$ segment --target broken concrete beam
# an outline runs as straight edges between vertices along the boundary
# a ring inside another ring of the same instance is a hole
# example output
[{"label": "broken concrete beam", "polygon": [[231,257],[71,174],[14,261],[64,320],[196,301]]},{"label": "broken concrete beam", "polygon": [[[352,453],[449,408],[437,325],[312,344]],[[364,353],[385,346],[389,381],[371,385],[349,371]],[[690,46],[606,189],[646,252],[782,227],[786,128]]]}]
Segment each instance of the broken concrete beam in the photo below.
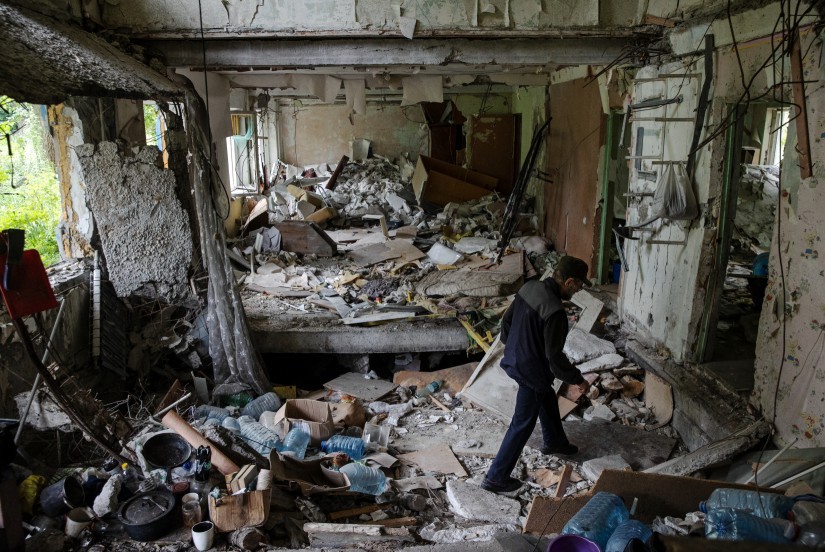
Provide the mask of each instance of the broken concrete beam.
[{"label": "broken concrete beam", "polygon": [[644,470],[645,473],[652,473],[670,475],[688,475],[708,467],[728,461],[736,455],[749,449],[758,441],[769,433],[770,427],[766,421],[758,420],[725,438],[702,447],[689,453]]},{"label": "broken concrete beam", "polygon": [[604,355],[616,353],[616,348],[612,343],[575,327],[568,334],[563,351],[574,364],[579,364]]},{"label": "broken concrete beam", "polygon": [[319,523],[312,522],[303,524],[303,531],[308,535],[311,546],[348,548],[367,542],[412,542],[413,538],[407,528],[386,528],[379,525],[351,524]]},{"label": "broken concrete beam", "polygon": [[483,489],[477,485],[458,480],[452,480],[447,482],[446,490],[448,499],[453,512],[462,517],[472,520],[485,521],[502,524],[517,525],[521,508],[520,503],[516,500],[498,495]]},{"label": "broken concrete beam", "polygon": [[609,354],[602,355],[577,366],[581,373],[584,374],[607,371],[612,370],[620,366],[626,360],[622,356],[616,353],[611,353]]},{"label": "broken concrete beam", "polygon": [[631,467],[621,455],[610,455],[585,461],[581,466],[582,474],[588,479],[592,481],[597,481],[604,470],[608,469],[613,470],[632,471]]}]

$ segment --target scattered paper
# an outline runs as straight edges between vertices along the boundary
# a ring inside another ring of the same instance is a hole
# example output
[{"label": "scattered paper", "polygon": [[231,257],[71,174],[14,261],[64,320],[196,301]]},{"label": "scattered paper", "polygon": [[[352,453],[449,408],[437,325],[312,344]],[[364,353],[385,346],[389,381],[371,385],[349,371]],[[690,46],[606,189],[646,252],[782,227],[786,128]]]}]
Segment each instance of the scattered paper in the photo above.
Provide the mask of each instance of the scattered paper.
[{"label": "scattered paper", "polygon": [[402,16],[398,18],[399,24],[399,29],[403,36],[409,39],[413,39],[417,20],[413,18],[409,17]]},{"label": "scattered paper", "polygon": [[408,77],[402,78],[403,94],[401,106],[412,105],[422,102],[432,102],[441,103],[444,101],[443,94],[443,86],[442,77],[438,75],[432,76],[427,76],[417,75]]}]

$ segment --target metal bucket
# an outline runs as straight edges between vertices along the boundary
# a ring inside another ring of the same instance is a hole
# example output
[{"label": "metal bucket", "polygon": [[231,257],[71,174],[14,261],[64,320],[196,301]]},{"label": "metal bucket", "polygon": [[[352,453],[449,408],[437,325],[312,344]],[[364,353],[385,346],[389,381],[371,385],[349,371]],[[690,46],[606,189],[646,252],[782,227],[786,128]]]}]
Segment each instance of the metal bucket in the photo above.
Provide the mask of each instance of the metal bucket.
[{"label": "metal bucket", "polygon": [[74,508],[83,506],[85,497],[83,489],[79,482],[73,477],[69,476],[42,490],[40,497],[40,505],[45,514],[51,517],[56,517],[66,513]]}]

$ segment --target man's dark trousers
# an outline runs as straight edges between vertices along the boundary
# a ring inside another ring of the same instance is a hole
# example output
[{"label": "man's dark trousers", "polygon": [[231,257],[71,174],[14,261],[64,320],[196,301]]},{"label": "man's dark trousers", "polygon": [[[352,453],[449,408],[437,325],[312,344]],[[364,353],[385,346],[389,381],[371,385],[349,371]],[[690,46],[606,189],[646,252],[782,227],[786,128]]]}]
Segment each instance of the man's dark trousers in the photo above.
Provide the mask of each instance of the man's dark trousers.
[{"label": "man's dark trousers", "polygon": [[558,407],[558,399],[552,389],[545,393],[539,393],[526,386],[519,385],[513,417],[497,454],[486,476],[487,481],[501,485],[506,483],[535,427],[536,421],[540,418],[543,436],[544,446],[561,446],[569,444],[563,428]]}]

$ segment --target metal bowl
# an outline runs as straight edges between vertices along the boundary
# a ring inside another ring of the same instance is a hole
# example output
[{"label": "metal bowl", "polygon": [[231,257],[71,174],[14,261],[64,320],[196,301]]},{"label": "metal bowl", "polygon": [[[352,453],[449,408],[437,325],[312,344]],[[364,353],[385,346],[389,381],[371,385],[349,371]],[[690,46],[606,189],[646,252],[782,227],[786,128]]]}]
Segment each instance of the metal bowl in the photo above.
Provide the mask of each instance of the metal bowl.
[{"label": "metal bowl", "polygon": [[159,468],[171,468],[179,466],[189,459],[192,453],[192,449],[189,443],[176,433],[160,433],[149,438],[144,444],[142,453],[146,461],[152,465]]}]

